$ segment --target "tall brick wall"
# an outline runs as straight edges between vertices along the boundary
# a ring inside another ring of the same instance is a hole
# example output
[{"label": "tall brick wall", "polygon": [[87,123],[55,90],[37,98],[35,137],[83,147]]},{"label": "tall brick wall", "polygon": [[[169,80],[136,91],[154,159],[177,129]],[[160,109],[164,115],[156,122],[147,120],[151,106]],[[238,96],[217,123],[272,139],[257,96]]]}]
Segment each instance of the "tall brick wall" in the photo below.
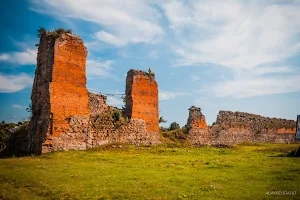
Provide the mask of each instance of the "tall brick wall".
[{"label": "tall brick wall", "polygon": [[28,135],[28,145],[29,151],[36,152],[46,152],[53,146],[52,141],[54,137],[60,137],[61,134],[66,132],[70,127],[68,122],[68,118],[74,115],[78,115],[88,117],[90,113],[88,102],[88,98],[86,86],[86,79],[85,72],[87,51],[80,37],[68,33],[62,34],[57,38],[54,37],[48,33],[41,35],[38,52],[36,72],[32,92],[32,118],[30,126],[30,132]]},{"label": "tall brick wall", "polygon": [[78,37],[67,33],[68,34],[63,34],[55,41],[54,52],[54,61],[52,75],[52,81],[50,84],[50,111],[53,115],[53,126],[52,135],[57,136],[66,131],[69,125],[66,119],[72,115],[89,116],[90,112],[88,102],[88,93],[86,87],[86,62],[87,52],[82,40]]},{"label": "tall brick wall", "polygon": [[131,118],[140,119],[144,119],[146,123],[147,127],[147,132],[151,133],[152,132],[159,132],[158,96],[158,86],[155,80],[154,74],[149,74],[143,71],[135,70],[131,70],[127,72],[126,85],[126,108],[125,115]]}]

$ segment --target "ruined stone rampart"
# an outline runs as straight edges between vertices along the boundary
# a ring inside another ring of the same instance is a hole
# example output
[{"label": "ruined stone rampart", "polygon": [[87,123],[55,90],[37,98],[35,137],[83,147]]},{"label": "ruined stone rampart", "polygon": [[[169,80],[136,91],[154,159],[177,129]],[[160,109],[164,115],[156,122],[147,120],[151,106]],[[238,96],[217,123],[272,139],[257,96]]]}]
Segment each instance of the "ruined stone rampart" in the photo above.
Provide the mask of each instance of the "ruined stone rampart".
[{"label": "ruined stone rampart", "polygon": [[276,118],[263,117],[263,116],[248,113],[242,112],[220,111],[218,116],[217,119],[216,124],[228,128],[243,128],[251,130],[255,133],[257,133],[263,131],[274,132],[278,133],[295,134],[296,132],[296,121]]},{"label": "ruined stone rampart", "polygon": [[157,84],[152,73],[146,76],[146,72],[134,70],[130,70],[126,88],[130,88],[132,92],[127,93],[126,99],[131,99],[131,103],[127,113],[130,118],[124,118],[121,111],[106,104],[106,96],[88,93],[86,86],[86,63],[87,51],[80,37],[61,30],[55,32],[44,32],[40,34],[40,42],[38,51],[37,64],[31,98],[32,102],[32,117],[27,136],[22,142],[22,149],[27,152],[38,153],[45,153],[59,150],[76,149],[86,149],[104,144],[117,142],[137,144],[155,144],[159,143],[158,125],[158,99]]},{"label": "ruined stone rampart", "polygon": [[[228,145],[237,144],[245,142],[270,143],[290,143],[297,142],[295,137],[296,129],[296,122],[292,120],[281,119],[264,117],[257,115],[242,112],[220,111],[215,124],[211,127],[192,127],[189,131],[189,138],[192,144],[197,145]],[[199,120],[201,119],[201,116],[198,116]]]},{"label": "ruined stone rampart", "polygon": [[137,70],[131,70],[127,72],[126,85],[126,108],[125,115],[131,118],[140,119],[144,119],[146,123],[147,127],[147,132],[151,133],[154,132],[159,133],[158,105],[158,86],[153,73],[147,73],[143,71]]},{"label": "ruined stone rampart", "polygon": [[[81,150],[111,143],[117,143],[143,144],[147,145],[160,143],[159,130],[158,85],[152,72],[147,73],[139,70],[128,70],[126,81],[125,109],[123,110],[107,105],[106,96],[88,93],[86,86],[86,62],[87,52],[81,38],[63,30],[59,29],[55,32],[40,32],[40,42],[38,50],[37,63],[31,97],[32,103],[32,116],[27,135],[22,137],[16,144],[21,144],[21,150],[32,153],[43,153],[61,150],[76,149]],[[189,116],[187,124],[188,138],[193,145],[228,145],[246,142],[261,142],[284,143],[295,142],[296,122],[292,120],[269,118],[247,113],[240,112],[220,111],[215,124],[211,127],[207,126],[204,116],[199,108],[192,106],[189,110]]]}]

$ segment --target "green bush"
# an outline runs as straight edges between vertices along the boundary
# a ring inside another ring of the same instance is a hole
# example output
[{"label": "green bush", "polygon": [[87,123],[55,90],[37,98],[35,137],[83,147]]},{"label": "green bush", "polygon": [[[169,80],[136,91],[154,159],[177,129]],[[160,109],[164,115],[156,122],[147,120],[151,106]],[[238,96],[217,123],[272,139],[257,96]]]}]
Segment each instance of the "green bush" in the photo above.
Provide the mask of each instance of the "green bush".
[{"label": "green bush", "polygon": [[[9,130],[15,127],[18,124],[11,123],[7,123],[4,121],[3,120],[0,124],[0,151],[4,150],[6,147],[7,141],[8,143],[9,134]],[[19,125],[23,123],[21,122],[17,123],[19,124]]]},{"label": "green bush", "polygon": [[121,117],[122,116],[121,111],[117,110],[115,110],[112,115],[112,118],[116,121],[120,121]]},{"label": "green bush", "polygon": [[171,122],[169,129],[171,130],[175,130],[180,129],[180,125],[178,123],[174,122],[172,124]]}]

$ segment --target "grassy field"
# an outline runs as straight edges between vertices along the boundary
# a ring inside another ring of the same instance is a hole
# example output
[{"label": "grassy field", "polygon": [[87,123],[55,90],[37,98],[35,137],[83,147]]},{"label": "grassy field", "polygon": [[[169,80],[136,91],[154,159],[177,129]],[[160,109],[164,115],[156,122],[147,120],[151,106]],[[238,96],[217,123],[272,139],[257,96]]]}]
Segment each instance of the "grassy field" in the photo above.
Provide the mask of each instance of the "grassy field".
[{"label": "grassy field", "polygon": [[[295,149],[298,145],[292,144],[265,144],[239,145],[232,148],[217,148],[213,147],[193,148],[173,148],[161,146],[140,147],[115,144],[95,149],[84,151],[74,151],[60,152],[37,156],[14,158],[0,158],[0,199],[107,199],[300,199],[300,158],[284,156]],[[296,191],[295,195],[282,195],[281,191]],[[266,193],[278,190],[278,193],[271,195]]]}]

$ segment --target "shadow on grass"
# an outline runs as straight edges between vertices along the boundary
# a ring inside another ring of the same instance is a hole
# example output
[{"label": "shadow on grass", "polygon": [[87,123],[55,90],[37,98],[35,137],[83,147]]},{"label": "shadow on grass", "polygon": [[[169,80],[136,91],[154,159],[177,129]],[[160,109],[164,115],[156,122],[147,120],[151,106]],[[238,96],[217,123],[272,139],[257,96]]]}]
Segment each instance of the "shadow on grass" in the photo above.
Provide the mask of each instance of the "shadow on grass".
[{"label": "shadow on grass", "polygon": [[297,149],[287,152],[282,153],[276,156],[268,156],[271,157],[300,157],[300,145]]},{"label": "shadow on grass", "polygon": [[34,154],[30,154],[18,151],[3,151],[1,152],[0,153],[0,159],[13,158],[26,157],[31,156]]}]

